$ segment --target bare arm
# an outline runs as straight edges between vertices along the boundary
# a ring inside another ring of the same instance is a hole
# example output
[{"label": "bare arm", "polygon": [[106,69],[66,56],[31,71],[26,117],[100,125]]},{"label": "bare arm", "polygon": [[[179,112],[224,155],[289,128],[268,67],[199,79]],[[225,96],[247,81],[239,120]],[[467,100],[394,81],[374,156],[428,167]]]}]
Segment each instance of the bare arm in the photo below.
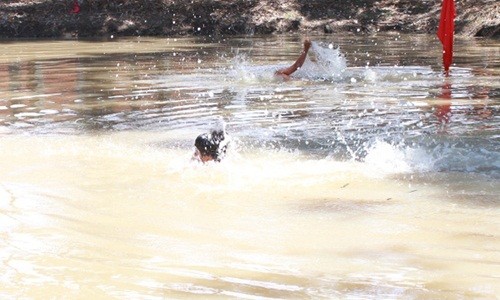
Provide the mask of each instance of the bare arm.
[{"label": "bare arm", "polygon": [[286,68],[278,70],[274,73],[277,75],[280,75],[285,77],[286,78],[296,71],[296,70],[302,66],[304,62],[308,52],[311,45],[311,42],[307,37],[304,42],[304,47],[300,55],[294,63],[290,66]]}]

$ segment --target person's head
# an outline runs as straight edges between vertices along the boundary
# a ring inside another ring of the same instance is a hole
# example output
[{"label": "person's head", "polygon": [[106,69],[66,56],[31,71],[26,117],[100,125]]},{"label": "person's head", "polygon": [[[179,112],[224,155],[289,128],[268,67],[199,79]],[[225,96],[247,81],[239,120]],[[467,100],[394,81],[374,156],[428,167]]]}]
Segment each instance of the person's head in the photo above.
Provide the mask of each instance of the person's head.
[{"label": "person's head", "polygon": [[225,139],[225,135],[224,131],[213,131],[210,133],[205,133],[198,136],[195,141],[196,152],[196,156],[203,162],[214,161],[218,162],[222,159],[226,152],[227,146]]}]

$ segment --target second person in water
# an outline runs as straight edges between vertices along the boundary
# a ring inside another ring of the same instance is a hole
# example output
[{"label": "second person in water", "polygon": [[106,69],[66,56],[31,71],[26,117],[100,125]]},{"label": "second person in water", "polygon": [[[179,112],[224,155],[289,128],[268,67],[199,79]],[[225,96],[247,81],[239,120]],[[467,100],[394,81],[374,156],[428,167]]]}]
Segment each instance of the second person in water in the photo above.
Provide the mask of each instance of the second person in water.
[{"label": "second person in water", "polygon": [[301,68],[304,63],[305,60],[308,52],[311,46],[311,42],[309,38],[305,38],[303,45],[303,49],[301,53],[295,62],[290,66],[276,71],[274,75],[282,77],[285,79],[290,79],[290,75],[294,73],[297,69]]}]

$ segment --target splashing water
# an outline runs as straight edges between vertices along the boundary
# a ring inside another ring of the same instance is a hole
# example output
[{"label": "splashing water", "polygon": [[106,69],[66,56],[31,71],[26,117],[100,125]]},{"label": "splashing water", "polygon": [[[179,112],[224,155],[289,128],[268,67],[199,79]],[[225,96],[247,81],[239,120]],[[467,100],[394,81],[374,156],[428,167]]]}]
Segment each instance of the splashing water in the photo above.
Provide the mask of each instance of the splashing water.
[{"label": "splashing water", "polygon": [[400,146],[396,146],[384,141],[377,140],[372,146],[368,148],[366,157],[364,158],[368,171],[371,175],[376,174],[376,176],[384,176],[392,174],[406,174],[414,172],[427,172],[432,171],[434,163],[434,158],[428,152],[421,148],[416,148]]},{"label": "splashing water", "polygon": [[410,167],[405,160],[404,153],[391,145],[389,143],[377,141],[369,151],[365,159],[366,164],[376,170],[382,171],[386,173],[403,173],[410,172]]},{"label": "splashing water", "polygon": [[273,80],[275,71],[280,67],[275,65],[257,66],[252,64],[252,62],[246,54],[241,54],[239,53],[232,59],[231,64],[230,71],[228,74],[230,78],[234,78],[241,82],[248,83],[266,81]]},{"label": "splashing water", "polygon": [[325,46],[313,41],[307,57],[301,69],[296,72],[295,76],[304,78],[315,79],[324,79],[329,80],[337,78],[341,78],[347,67],[346,59],[339,48],[334,48],[332,44]]},{"label": "splashing water", "polygon": [[[291,75],[295,78],[304,78],[314,80],[329,80],[341,78],[347,67],[345,56],[341,52],[339,48],[334,48],[332,44],[325,46],[313,41],[305,61],[302,67]],[[238,53],[232,60],[231,70],[229,73],[230,76],[245,82],[249,82],[263,80],[269,80],[274,78],[274,73],[278,70],[282,68],[288,67],[288,65],[266,65],[262,66],[254,65],[246,54]]]},{"label": "splashing water", "polygon": [[[154,298],[232,297],[245,298],[364,298],[493,298],[500,293],[498,276],[499,254],[499,119],[498,42],[461,40],[460,61],[470,69],[452,67],[452,77],[442,78],[434,36],[403,36],[394,43],[391,35],[335,37],[343,51],[314,43],[305,65],[286,82],[273,75],[282,62],[290,65],[301,51],[296,37],[230,38],[224,43],[207,44],[206,40],[139,38],[102,42],[76,41],[4,43],[0,69],[0,153],[0,189],[1,259],[0,294],[5,298],[39,297],[48,298]],[[220,117],[225,119],[235,147],[221,163],[202,164],[191,160],[193,143],[197,135],[210,130]],[[215,57],[231,48],[243,49],[249,56],[238,55],[230,62]]]}]

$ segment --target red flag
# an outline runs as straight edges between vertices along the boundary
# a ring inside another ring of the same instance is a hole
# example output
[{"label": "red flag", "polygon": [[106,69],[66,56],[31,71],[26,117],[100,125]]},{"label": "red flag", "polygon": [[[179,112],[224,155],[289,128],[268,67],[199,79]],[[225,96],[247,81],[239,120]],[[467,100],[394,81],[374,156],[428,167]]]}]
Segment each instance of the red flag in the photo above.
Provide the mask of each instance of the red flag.
[{"label": "red flag", "polygon": [[453,0],[443,0],[440,21],[438,29],[437,34],[443,46],[443,63],[445,71],[448,72],[450,66],[452,62],[453,50],[454,19],[455,17],[455,6]]}]

